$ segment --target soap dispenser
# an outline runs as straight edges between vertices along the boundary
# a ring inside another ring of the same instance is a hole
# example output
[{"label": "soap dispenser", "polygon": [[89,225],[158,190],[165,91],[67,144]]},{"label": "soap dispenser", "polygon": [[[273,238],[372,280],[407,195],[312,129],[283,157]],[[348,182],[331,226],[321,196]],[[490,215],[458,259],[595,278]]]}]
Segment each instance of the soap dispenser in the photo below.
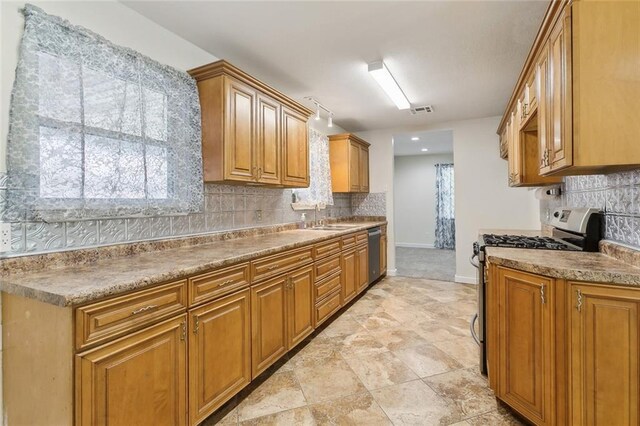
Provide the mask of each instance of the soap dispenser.
[{"label": "soap dispenser", "polygon": [[299,229],[306,229],[307,225],[306,224],[306,214],[302,212],[299,224]]}]

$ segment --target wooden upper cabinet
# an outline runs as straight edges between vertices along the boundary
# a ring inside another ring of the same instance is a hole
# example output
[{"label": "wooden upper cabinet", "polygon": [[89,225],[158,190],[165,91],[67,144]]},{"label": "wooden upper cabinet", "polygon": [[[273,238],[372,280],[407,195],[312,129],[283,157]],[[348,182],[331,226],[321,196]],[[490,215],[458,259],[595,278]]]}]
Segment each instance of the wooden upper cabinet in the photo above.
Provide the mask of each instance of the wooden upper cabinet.
[{"label": "wooden upper cabinet", "polygon": [[180,316],[76,356],[76,423],[80,425],[120,425],[125,426],[137,424],[170,425],[187,425],[187,373],[186,314]]},{"label": "wooden upper cabinet", "polygon": [[[529,132],[530,140],[536,139],[537,148],[522,149],[523,162],[529,164],[528,156],[536,157],[537,175],[552,176],[583,174],[598,174],[640,167],[640,149],[638,143],[640,124],[636,114],[640,109],[640,87],[637,83],[638,68],[637,59],[640,46],[638,31],[640,24],[640,2],[603,2],[584,0],[564,1],[551,1],[547,11],[498,129],[498,134],[503,136],[513,113],[519,112],[521,131],[533,130],[529,119],[537,115],[537,135]],[[554,183],[545,179],[537,184]],[[528,185],[526,177],[521,184]]]},{"label": "wooden upper cabinet", "polygon": [[263,95],[258,95],[257,108],[257,139],[255,147],[256,152],[255,173],[257,173],[258,182],[268,184],[270,183],[276,185],[280,183],[282,179],[281,170],[282,147],[280,142],[281,138],[281,109],[280,104],[270,98]]},{"label": "wooden upper cabinet", "polygon": [[499,309],[498,318],[499,323],[498,346],[498,387],[497,396],[537,425],[554,424],[553,397],[554,384],[552,365],[553,353],[552,313],[553,299],[552,289],[553,280],[535,275],[507,269],[499,268],[498,277]]},{"label": "wooden upper cabinet", "polygon": [[615,425],[637,425],[640,420],[640,353],[640,290],[617,288],[585,283],[569,283],[570,334],[569,338],[570,390],[570,423],[578,425],[608,424]]},{"label": "wooden upper cabinet", "polygon": [[201,422],[248,384],[251,380],[251,329],[250,306],[250,290],[246,289],[201,306],[190,313],[191,320],[189,334],[189,412],[191,424],[197,424]]},{"label": "wooden upper cabinet", "polygon": [[282,184],[287,187],[309,187],[309,163],[308,132],[307,117],[287,108],[285,106],[282,110],[282,117],[283,137],[282,142],[283,148],[282,165],[283,171]]},{"label": "wooden upper cabinet", "polygon": [[329,136],[330,146],[330,156],[332,184],[332,192],[347,193],[369,192],[369,148],[370,144],[358,137],[352,134],[347,133]]},{"label": "wooden upper cabinet", "polygon": [[203,173],[205,182],[250,183],[254,185],[261,185],[296,187],[306,187],[309,183],[308,119],[312,111],[225,61],[221,60],[189,71],[196,80],[201,104],[202,126]]}]

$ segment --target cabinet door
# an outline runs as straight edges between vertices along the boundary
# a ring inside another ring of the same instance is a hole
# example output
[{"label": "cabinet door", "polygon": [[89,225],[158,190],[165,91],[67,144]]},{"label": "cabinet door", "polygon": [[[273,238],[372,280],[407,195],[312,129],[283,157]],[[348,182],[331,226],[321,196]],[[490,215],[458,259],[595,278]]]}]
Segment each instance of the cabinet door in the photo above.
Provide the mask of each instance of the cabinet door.
[{"label": "cabinet door", "polygon": [[637,425],[639,421],[640,402],[639,383],[640,359],[639,355],[640,329],[639,325],[640,291],[633,289],[624,289],[573,283],[570,285],[571,301],[570,352],[570,387],[571,423],[590,425],[602,424],[619,425]]},{"label": "cabinet door", "polygon": [[314,315],[313,300],[314,283],[313,270],[313,266],[309,266],[290,274],[287,285],[288,289],[287,296],[287,321],[288,325],[287,340],[287,349],[291,349],[299,343],[313,331],[313,319]]},{"label": "cabinet door", "polygon": [[280,184],[281,180],[281,151],[280,147],[281,143],[280,132],[280,105],[272,99],[258,94],[257,109],[257,137],[255,149],[256,153],[256,164],[255,177],[259,182],[269,184]]},{"label": "cabinet door", "polygon": [[308,187],[309,183],[309,162],[308,139],[308,130],[306,118],[282,106],[282,136],[283,156],[282,168],[283,172],[282,179],[282,184],[286,186],[295,187]]},{"label": "cabinet door", "polygon": [[247,289],[207,304],[196,309],[190,315],[189,350],[189,402],[190,424],[198,424],[237,393],[251,381],[251,345],[250,310],[250,291]]},{"label": "cabinet door", "polygon": [[511,113],[511,117],[508,123],[509,141],[508,154],[509,186],[518,186],[522,180],[522,176],[521,163],[522,159],[521,146],[519,142],[519,121],[518,117],[521,110],[521,102],[520,99],[517,103],[516,111]]},{"label": "cabinet door", "polygon": [[382,235],[380,241],[380,264],[381,274],[385,274],[387,271],[387,235]]},{"label": "cabinet door", "polygon": [[356,261],[356,253],[354,249],[344,251],[341,255],[342,283],[342,292],[343,304],[345,304],[355,297],[358,291]]},{"label": "cabinet door", "polygon": [[551,149],[550,156],[550,168],[552,172],[572,165],[573,160],[572,149],[572,92],[571,85],[572,81],[571,60],[571,7],[566,7],[556,24],[551,33],[549,43],[549,77],[547,81],[549,85],[550,135],[549,145]]},{"label": "cabinet door", "polygon": [[551,149],[549,145],[550,137],[549,131],[550,125],[548,83],[549,56],[548,45],[542,49],[539,60],[536,66],[537,80],[538,84],[537,88],[538,110],[538,116],[537,120],[538,128],[538,147],[540,168],[539,172],[541,175],[550,172],[550,159]]},{"label": "cabinet door", "polygon": [[256,92],[248,86],[227,77],[226,82],[227,110],[225,131],[224,164],[225,179],[239,181],[254,181],[254,159],[255,123],[254,114],[256,102]]},{"label": "cabinet door", "polygon": [[354,142],[349,142],[349,182],[350,192],[360,192],[360,145]]},{"label": "cabinet door", "polygon": [[369,148],[361,145],[360,150],[359,163],[360,171],[359,169],[360,185],[360,192],[369,192]]},{"label": "cabinet door", "polygon": [[138,424],[169,425],[186,425],[187,376],[186,314],[176,318],[148,328],[121,339],[76,356],[76,423],[83,425],[121,425],[126,426]]},{"label": "cabinet door", "polygon": [[365,290],[369,284],[369,275],[368,252],[368,246],[364,245],[356,248],[356,258],[357,280],[357,292],[359,293]]},{"label": "cabinet door", "polygon": [[552,424],[552,386],[551,365],[553,352],[551,330],[551,313],[553,304],[550,279],[534,275],[500,268],[499,273],[499,356],[499,380],[498,397],[514,408],[524,416],[537,425]]},{"label": "cabinet door", "polygon": [[252,347],[252,377],[256,377],[284,354],[287,350],[286,331],[286,290],[287,276],[283,275],[251,288],[251,299]]}]

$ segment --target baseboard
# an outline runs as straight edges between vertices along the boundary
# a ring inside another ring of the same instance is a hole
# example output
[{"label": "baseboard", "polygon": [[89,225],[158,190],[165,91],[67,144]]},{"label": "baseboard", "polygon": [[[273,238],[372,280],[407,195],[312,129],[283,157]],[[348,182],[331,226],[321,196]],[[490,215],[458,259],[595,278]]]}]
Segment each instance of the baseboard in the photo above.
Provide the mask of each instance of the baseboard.
[{"label": "baseboard", "polygon": [[477,279],[476,277],[469,277],[456,274],[454,278],[455,282],[461,283],[472,284],[478,284]]},{"label": "baseboard", "polygon": [[435,248],[434,244],[416,243],[395,243],[396,248],[397,247],[412,248]]},{"label": "baseboard", "polygon": [[397,276],[397,269],[387,269],[387,276]]}]

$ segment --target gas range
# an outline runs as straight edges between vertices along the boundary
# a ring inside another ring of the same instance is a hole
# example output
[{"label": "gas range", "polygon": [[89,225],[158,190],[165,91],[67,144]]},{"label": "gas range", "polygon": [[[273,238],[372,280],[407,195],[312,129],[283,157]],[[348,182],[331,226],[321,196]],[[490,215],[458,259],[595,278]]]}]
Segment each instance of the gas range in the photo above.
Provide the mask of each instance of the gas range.
[{"label": "gas range", "polygon": [[571,245],[559,240],[549,237],[535,236],[511,235],[483,234],[480,239],[480,246],[485,246],[515,248],[536,249],[559,250],[580,250],[578,247]]}]

